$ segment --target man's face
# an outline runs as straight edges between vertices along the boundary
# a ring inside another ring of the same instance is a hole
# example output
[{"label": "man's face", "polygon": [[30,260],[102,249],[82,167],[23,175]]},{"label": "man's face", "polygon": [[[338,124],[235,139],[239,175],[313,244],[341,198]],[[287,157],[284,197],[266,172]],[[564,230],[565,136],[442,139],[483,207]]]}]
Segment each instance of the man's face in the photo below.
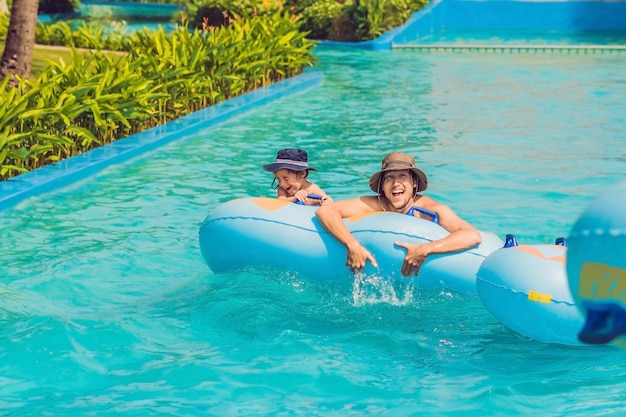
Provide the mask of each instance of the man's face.
[{"label": "man's face", "polygon": [[406,207],[408,205],[413,202],[414,188],[416,185],[411,175],[409,170],[397,170],[395,171],[389,171],[384,173],[382,188],[384,196],[386,197],[394,211],[403,211]]}]

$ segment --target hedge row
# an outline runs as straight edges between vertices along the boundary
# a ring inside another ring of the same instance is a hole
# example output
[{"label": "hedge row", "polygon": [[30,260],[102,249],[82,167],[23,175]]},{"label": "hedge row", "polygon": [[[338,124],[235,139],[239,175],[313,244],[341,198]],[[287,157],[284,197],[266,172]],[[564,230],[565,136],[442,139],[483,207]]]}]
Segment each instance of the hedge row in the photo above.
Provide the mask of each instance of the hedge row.
[{"label": "hedge row", "polygon": [[65,65],[52,64],[34,80],[21,79],[17,88],[8,87],[8,78],[0,84],[0,181],[86,151],[129,135],[161,124],[230,98],[297,74],[315,62],[312,50],[314,43],[306,39],[292,14],[278,12],[245,19],[235,19],[226,27],[190,30],[185,26],[171,32],[143,30],[126,37],[123,43],[128,52],[112,54],[100,51],[72,53],[72,60]]}]

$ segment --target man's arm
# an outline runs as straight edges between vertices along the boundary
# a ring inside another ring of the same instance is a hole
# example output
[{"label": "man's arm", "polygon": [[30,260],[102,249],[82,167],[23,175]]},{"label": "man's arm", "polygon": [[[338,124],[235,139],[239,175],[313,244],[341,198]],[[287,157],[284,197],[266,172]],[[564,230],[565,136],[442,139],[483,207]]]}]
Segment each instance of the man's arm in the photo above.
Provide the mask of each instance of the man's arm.
[{"label": "man's arm", "polygon": [[482,238],[479,232],[471,225],[466,221],[462,219],[448,206],[440,203],[436,203],[429,208],[438,214],[439,218],[439,224],[451,234],[442,239],[429,243],[431,253],[441,253],[459,251],[474,247],[482,242]]},{"label": "man's arm", "polygon": [[325,229],[347,248],[348,251],[346,265],[350,267],[351,271],[355,272],[364,268],[368,259],[374,267],[378,266],[376,261],[369,251],[365,248],[354,238],[345,225],[343,218],[375,211],[368,203],[369,197],[360,197],[355,199],[339,201],[326,205],[322,206],[316,210],[316,216]]},{"label": "man's arm", "polygon": [[434,254],[461,251],[476,246],[482,242],[482,238],[477,230],[467,222],[459,217],[452,209],[445,205],[429,199],[426,208],[437,213],[439,218],[439,224],[450,233],[448,236],[428,243],[418,245],[399,242],[395,244],[408,250],[404,260],[401,271],[404,276],[418,275],[420,268],[430,254]]}]

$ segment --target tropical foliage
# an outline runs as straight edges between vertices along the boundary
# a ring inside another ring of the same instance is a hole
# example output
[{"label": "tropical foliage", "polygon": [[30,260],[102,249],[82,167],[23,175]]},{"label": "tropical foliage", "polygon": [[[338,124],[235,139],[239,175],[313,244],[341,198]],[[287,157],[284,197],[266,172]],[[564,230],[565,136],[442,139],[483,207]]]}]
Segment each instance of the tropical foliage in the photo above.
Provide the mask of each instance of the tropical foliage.
[{"label": "tropical foliage", "polygon": [[313,65],[315,59],[312,54],[313,42],[307,40],[302,32],[298,31],[295,17],[288,13],[277,13],[245,19],[234,19],[227,27],[190,30],[184,26],[172,32],[143,30],[129,36],[122,42],[127,53],[112,54],[96,51],[89,53],[73,53],[71,62],[64,65],[52,63],[34,80],[21,79],[17,88],[9,88],[6,81],[0,84],[0,179],[5,179],[83,152],[126,136],[166,122],[254,89],[300,73],[305,67]]},{"label": "tropical foliage", "polygon": [[[37,24],[36,43],[90,49],[94,52],[73,53],[68,64],[52,63],[34,80],[21,79],[16,89],[0,82],[0,180],[49,164],[158,125],[254,89],[297,74],[315,62],[312,39],[352,41],[371,39],[404,22],[412,12],[422,7],[428,0],[286,0],[284,4],[277,0],[150,0],[154,3],[178,3],[186,6],[178,17],[183,23],[173,32],[143,30],[129,35],[120,28],[109,30],[94,22],[74,27],[65,22],[48,25]],[[41,1],[39,5],[67,9],[78,7],[78,0]],[[8,17],[0,14],[0,39],[5,39]],[[120,51],[116,55],[101,51]]]},{"label": "tropical foliage", "polygon": [[[229,20],[237,16],[244,17],[256,15],[271,14],[284,8],[301,17],[301,30],[307,33],[311,39],[321,39],[341,41],[358,41],[375,39],[384,32],[400,25],[406,21],[412,13],[427,4],[428,0],[286,0],[279,2],[272,0],[134,0],[134,2],[143,2],[180,4],[185,6],[180,13],[187,15],[190,27],[200,28],[204,24],[215,26],[229,25]],[[40,13],[52,13],[51,9],[56,8],[55,13],[67,12],[73,6],[78,7],[79,0],[40,0]],[[180,14],[175,18],[180,20]]]},{"label": "tropical foliage", "polygon": [[341,41],[355,41],[370,40],[379,36],[384,32],[400,25],[406,21],[413,12],[418,10],[426,4],[428,0],[286,0],[283,4],[265,0],[190,0],[186,5],[186,12],[189,16],[190,25],[201,25],[206,18],[210,24],[215,26],[228,24],[229,19],[236,15],[242,16],[275,12],[277,8],[286,8],[300,17],[302,23],[301,28],[311,39],[321,39]]}]

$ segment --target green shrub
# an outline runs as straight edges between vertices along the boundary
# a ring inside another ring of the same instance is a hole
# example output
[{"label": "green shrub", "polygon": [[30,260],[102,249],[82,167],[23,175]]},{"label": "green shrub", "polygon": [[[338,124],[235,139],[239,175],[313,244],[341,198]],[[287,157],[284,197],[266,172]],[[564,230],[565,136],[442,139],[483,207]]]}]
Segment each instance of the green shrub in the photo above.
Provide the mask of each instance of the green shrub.
[{"label": "green shrub", "polygon": [[348,11],[344,10],[344,12],[331,21],[331,25],[328,31],[328,40],[351,42],[361,41],[362,39],[358,37],[356,24]]},{"label": "green shrub", "polygon": [[187,18],[191,27],[218,27],[228,25],[237,16],[246,17],[257,16],[282,10],[287,10],[292,14],[299,17],[301,28],[312,39],[324,39],[342,41],[357,41],[374,39],[386,31],[403,24],[412,13],[425,5],[428,0],[285,0],[284,4],[279,0],[191,0],[187,7]]},{"label": "green shrub", "polygon": [[282,4],[275,0],[190,0],[187,5],[185,13],[190,26],[194,28],[200,28],[204,26],[219,27],[229,25],[235,17],[250,17],[273,13],[282,10]]},{"label": "green shrub", "polygon": [[286,0],[284,4],[284,8],[290,10],[293,8],[294,13],[299,15],[307,8],[320,1],[318,0]]},{"label": "green shrub", "polygon": [[369,40],[377,38],[385,32],[401,25],[409,18],[412,13],[418,10],[426,4],[428,0],[353,0],[350,13],[353,21],[357,27],[356,34],[359,39],[365,40]]},{"label": "green shrub", "polygon": [[301,14],[302,23],[301,30],[308,32],[308,36],[313,39],[326,39],[337,40],[331,35],[334,22],[338,20],[341,16],[346,14],[348,10],[346,6],[336,0],[322,0],[314,3],[304,9]]},{"label": "green shrub", "polygon": [[[119,42],[129,53],[107,54],[100,52],[72,53],[70,62],[65,65],[52,63],[34,80],[20,79],[17,88],[9,87],[6,79],[0,83],[0,179],[5,179],[83,152],[151,127],[155,126],[257,88],[297,74],[314,63],[313,46],[298,29],[298,20],[288,13],[277,12],[247,19],[236,18],[226,27],[189,31],[186,26],[167,34],[164,30],[153,31],[146,29],[136,32]],[[72,40],[82,37],[94,49],[102,40],[101,33],[86,31],[81,34],[71,33]]]},{"label": "green shrub", "polygon": [[114,30],[107,31],[105,26],[97,22],[80,22],[80,24],[73,26],[64,21],[48,24],[38,22],[36,28],[36,43],[46,45],[54,45],[81,48],[85,48],[101,50],[111,50],[122,51],[130,49],[129,41],[122,24]]},{"label": "green shrub", "polygon": [[9,23],[9,15],[1,14],[0,15],[0,41],[5,41],[7,35]]}]

